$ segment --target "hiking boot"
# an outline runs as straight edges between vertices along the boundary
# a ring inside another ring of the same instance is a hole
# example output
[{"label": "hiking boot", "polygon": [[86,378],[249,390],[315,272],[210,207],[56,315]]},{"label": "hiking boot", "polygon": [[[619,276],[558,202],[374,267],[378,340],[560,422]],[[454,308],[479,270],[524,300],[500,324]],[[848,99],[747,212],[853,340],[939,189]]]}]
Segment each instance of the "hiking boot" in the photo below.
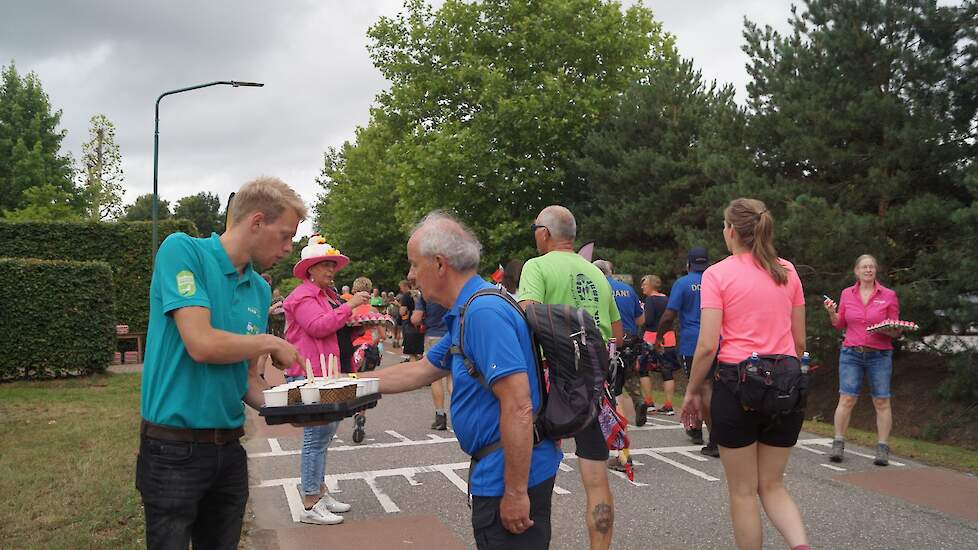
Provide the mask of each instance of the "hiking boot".
[{"label": "hiking boot", "polygon": [[447,430],[447,414],[442,414],[436,413],[435,419],[430,428],[434,430],[444,431]]},{"label": "hiking boot", "polygon": [[665,405],[659,408],[656,412],[662,415],[671,416],[675,415],[672,405]]},{"label": "hiking boot", "polygon": [[844,449],[844,440],[840,439],[833,439],[832,449],[829,457],[830,461],[834,462],[839,463],[843,461]]},{"label": "hiking boot", "polygon": [[696,429],[692,429],[686,430],[686,434],[691,440],[693,444],[698,445],[704,445],[703,433],[701,428]]},{"label": "hiking boot", "polygon": [[889,455],[890,449],[888,444],[883,443],[879,443],[877,449],[875,458],[873,463],[878,466],[887,466],[889,463]]},{"label": "hiking boot", "polygon": [[[626,465],[621,462],[619,456],[613,456],[608,459],[608,467],[609,469],[621,472],[626,472]],[[632,466],[633,462],[630,456],[627,462],[627,466]]]},{"label": "hiking boot", "polygon": [[702,455],[711,457],[715,458],[719,458],[720,454],[718,448],[718,446],[714,443],[710,443],[702,448],[700,451]]},{"label": "hiking boot", "polygon": [[650,405],[645,403],[638,404],[636,411],[636,420],[635,425],[641,427],[639,426],[644,426],[647,422],[648,412]]}]

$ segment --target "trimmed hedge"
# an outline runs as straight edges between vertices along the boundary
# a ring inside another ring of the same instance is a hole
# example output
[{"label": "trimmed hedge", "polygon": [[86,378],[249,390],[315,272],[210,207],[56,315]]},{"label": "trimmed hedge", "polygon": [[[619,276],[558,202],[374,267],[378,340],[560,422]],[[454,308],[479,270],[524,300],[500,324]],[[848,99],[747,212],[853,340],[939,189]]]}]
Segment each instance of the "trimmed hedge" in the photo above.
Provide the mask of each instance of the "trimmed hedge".
[{"label": "trimmed hedge", "polygon": [[30,259],[0,258],[0,286],[3,290],[0,300],[0,326],[4,332],[0,349],[0,380],[44,378],[104,371],[111,360],[115,347],[115,317],[113,303],[113,281],[111,267],[103,262],[54,261]]},{"label": "trimmed hedge", "polygon": [[[100,261],[109,264],[115,284],[114,300],[116,313],[115,323],[129,325],[131,332],[145,332],[148,324],[149,286],[152,274],[152,222],[117,222],[109,223],[87,222],[13,222],[0,220],[0,257],[27,258],[79,261]],[[196,231],[191,221],[170,219],[159,221],[159,238],[161,243],[167,235],[180,231],[193,235]],[[73,283],[70,278],[53,288],[69,289]]]}]

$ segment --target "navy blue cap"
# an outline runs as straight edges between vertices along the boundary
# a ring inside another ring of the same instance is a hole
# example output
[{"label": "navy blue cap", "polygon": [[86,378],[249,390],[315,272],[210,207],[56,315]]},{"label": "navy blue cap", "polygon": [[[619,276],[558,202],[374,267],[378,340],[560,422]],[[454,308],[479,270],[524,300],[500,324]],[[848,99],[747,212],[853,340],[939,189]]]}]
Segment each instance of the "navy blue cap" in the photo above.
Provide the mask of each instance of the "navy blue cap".
[{"label": "navy blue cap", "polygon": [[707,268],[709,263],[708,256],[706,249],[701,247],[690,248],[688,252],[688,258],[689,270],[693,272],[703,272]]}]

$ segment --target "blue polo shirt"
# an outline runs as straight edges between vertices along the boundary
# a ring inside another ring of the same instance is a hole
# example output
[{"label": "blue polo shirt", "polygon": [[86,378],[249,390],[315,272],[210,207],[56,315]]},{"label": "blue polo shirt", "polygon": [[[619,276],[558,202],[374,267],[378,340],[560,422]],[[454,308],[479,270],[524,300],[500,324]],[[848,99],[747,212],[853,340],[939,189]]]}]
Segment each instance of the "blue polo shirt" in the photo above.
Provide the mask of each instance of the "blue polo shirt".
[{"label": "blue polo shirt", "polygon": [[441,337],[445,335],[447,331],[447,327],[445,323],[444,317],[448,310],[439,304],[424,300],[423,295],[420,299],[421,308],[425,311],[424,323],[427,329],[425,333],[425,337]]},{"label": "blue polo shirt", "polygon": [[265,334],[271,297],[270,286],[248,265],[240,275],[231,262],[216,233],[209,238],[194,238],[182,233],[175,233],[166,238],[157,252],[150,290],[150,312],[141,391],[141,414],[148,422],[182,428],[236,428],[244,424],[243,398],[247,389],[247,360],[231,364],[205,364],[194,361],[188,353],[172,316],[174,309],[197,306],[210,309],[211,325],[216,329],[243,335]]},{"label": "blue polo shirt", "polygon": [[[529,330],[521,314],[501,298],[486,296],[474,300],[465,314],[465,354],[474,363],[490,386],[496,381],[512,374],[523,372],[528,375],[533,407],[537,412],[541,404],[540,387]],[[463,451],[470,455],[501,439],[499,402],[494,394],[469,375],[460,356],[450,354],[451,344],[458,345],[459,311],[471,295],[481,289],[494,287],[477,276],[473,276],[463,287],[455,303],[445,316],[448,331],[445,337],[429,350],[426,358],[434,365],[444,368],[446,356],[452,373],[454,387],[451,405],[453,429]],[[478,462],[470,476],[470,492],[476,496],[499,497],[504,493],[504,453],[501,447]],[[527,487],[532,487],[554,476],[563,456],[554,441],[546,440],[533,448]]]},{"label": "blue polo shirt", "polygon": [[637,294],[631,286],[611,277],[607,277],[612,289],[613,295],[620,313],[623,330],[625,334],[638,335],[638,328],[635,321],[636,318],[642,315],[642,305]]},{"label": "blue polo shirt", "polygon": [[694,355],[700,328],[700,292],[702,276],[702,272],[691,272],[675,281],[668,300],[667,308],[676,311],[679,317],[679,351],[681,355],[688,356]]}]

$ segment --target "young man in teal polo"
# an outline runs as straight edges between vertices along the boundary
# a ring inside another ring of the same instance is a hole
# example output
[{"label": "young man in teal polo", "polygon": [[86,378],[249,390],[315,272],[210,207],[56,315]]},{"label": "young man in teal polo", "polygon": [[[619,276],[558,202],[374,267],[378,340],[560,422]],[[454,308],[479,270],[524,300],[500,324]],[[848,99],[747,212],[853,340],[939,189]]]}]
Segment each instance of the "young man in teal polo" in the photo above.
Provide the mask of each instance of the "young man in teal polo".
[{"label": "young man in teal polo", "polygon": [[141,494],[145,512],[147,549],[186,549],[192,541],[194,548],[236,549],[248,494],[247,455],[238,440],[244,434],[244,402],[256,409],[261,406],[264,383],[258,376],[257,359],[269,353],[275,366],[283,368],[298,359],[296,349],[283,339],[265,333],[271,291],[254,266],[268,267],[290,252],[299,221],[306,217],[306,207],[298,195],[280,179],[262,177],[244,185],[235,195],[225,234],[196,239],[179,232],[164,240],[156,256],[150,291],[150,314],[141,393],[141,436],[135,483]]}]

